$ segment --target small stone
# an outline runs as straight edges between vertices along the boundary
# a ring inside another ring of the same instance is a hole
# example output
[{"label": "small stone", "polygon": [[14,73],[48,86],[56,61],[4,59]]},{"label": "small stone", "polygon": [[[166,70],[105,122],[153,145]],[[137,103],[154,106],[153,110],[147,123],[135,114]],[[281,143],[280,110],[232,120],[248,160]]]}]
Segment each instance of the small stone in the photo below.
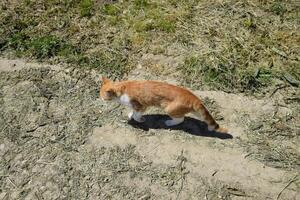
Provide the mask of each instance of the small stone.
[{"label": "small stone", "polygon": [[148,194],[142,196],[138,199],[141,200],[146,200],[150,199],[150,195]]},{"label": "small stone", "polygon": [[5,144],[0,144],[0,151],[3,151],[5,147]]}]

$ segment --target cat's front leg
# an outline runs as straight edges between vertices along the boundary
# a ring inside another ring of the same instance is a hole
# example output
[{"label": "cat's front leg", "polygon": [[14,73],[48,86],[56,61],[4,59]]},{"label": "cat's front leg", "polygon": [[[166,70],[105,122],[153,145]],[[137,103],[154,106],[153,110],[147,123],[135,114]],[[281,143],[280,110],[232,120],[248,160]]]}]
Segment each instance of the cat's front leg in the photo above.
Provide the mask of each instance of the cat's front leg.
[{"label": "cat's front leg", "polygon": [[134,110],[132,111],[128,114],[128,118],[130,119],[134,119],[136,121],[140,123],[145,122],[145,119],[142,115],[142,113]]},{"label": "cat's front leg", "polygon": [[131,110],[128,114],[128,118],[129,120],[133,119],[133,115],[135,113],[132,111]]}]

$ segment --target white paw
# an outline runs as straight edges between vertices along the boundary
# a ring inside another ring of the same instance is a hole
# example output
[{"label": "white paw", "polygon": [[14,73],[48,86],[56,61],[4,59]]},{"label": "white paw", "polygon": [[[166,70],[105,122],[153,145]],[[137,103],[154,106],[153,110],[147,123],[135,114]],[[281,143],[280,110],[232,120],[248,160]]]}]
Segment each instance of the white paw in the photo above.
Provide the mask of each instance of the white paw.
[{"label": "white paw", "polygon": [[165,123],[167,126],[174,126],[180,124],[184,121],[184,118],[174,118],[171,120],[166,120]]},{"label": "white paw", "polygon": [[140,123],[141,123],[145,122],[145,118],[144,117],[140,117],[138,118],[134,118],[134,120]]},{"label": "white paw", "polygon": [[173,126],[174,125],[174,121],[172,120],[166,120],[165,122],[166,126]]},{"label": "white paw", "polygon": [[132,110],[129,114],[128,112],[128,118],[130,121],[133,117],[133,113],[134,114]]},{"label": "white paw", "polygon": [[214,131],[215,130],[215,126],[208,126],[208,130],[210,131]]}]

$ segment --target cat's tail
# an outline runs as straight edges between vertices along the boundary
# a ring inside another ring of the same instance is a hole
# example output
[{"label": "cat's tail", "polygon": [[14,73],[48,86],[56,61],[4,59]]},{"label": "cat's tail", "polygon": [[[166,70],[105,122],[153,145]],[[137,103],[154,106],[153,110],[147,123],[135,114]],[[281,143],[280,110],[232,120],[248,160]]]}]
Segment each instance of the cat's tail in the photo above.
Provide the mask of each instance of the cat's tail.
[{"label": "cat's tail", "polygon": [[212,116],[200,100],[197,100],[193,105],[194,114],[200,118],[200,120],[205,122],[208,126],[208,130],[213,131],[221,132],[226,133],[229,131],[225,128],[220,127],[219,125]]}]

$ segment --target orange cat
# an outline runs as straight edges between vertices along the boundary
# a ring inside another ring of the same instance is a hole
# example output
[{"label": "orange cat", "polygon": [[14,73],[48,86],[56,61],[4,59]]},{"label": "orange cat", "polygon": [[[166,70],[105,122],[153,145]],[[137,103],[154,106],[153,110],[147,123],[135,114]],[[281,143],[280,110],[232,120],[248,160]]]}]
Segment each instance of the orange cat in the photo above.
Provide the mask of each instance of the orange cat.
[{"label": "orange cat", "polygon": [[128,81],[114,82],[103,77],[102,80],[103,84],[100,90],[101,99],[106,101],[113,100],[117,100],[118,102],[131,108],[133,110],[128,115],[129,119],[133,119],[138,122],[144,122],[145,120],[142,114],[149,106],[155,106],[163,108],[165,111],[172,119],[165,122],[166,126],[173,126],[182,123],[186,114],[192,112],[208,125],[208,129],[217,131],[226,132],[226,129],[221,129],[205,107],[200,99],[188,90],[174,85],[157,81]]}]

